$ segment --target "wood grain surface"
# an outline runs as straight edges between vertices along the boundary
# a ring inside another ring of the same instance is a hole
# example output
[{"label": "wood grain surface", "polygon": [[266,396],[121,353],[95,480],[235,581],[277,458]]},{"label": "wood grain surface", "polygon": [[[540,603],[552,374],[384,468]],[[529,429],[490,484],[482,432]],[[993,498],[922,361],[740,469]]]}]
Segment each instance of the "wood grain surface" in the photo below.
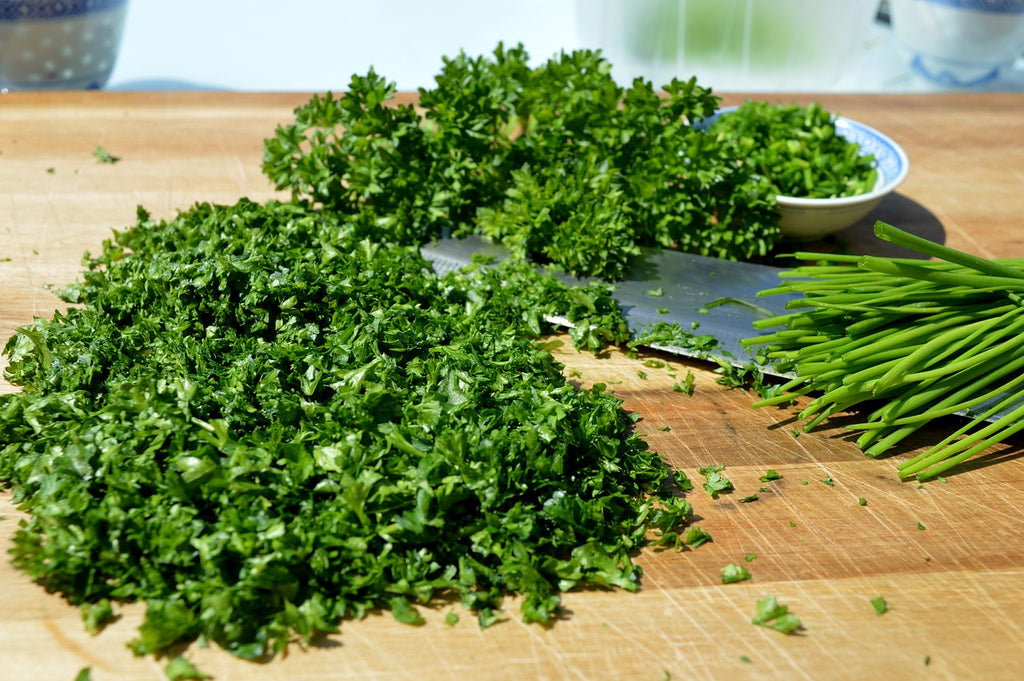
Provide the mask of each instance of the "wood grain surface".
[{"label": "wood grain surface", "polygon": [[[264,664],[242,662],[219,650],[190,646],[184,654],[219,681],[247,679],[636,679],[1018,679],[1024,662],[1024,466],[1019,442],[1003,446],[940,483],[899,482],[894,467],[905,454],[882,460],[867,460],[837,426],[794,437],[791,410],[751,410],[751,395],[719,386],[709,366],[653,354],[634,359],[615,351],[595,357],[564,345],[557,356],[582,383],[604,382],[641,417],[638,426],[654,450],[698,480],[697,467],[722,464],[737,490],[714,500],[699,489],[689,494],[700,524],[715,540],[693,551],[645,551],[636,559],[646,571],[640,593],[586,590],[565,595],[566,616],[550,627],[522,624],[511,600],[503,623],[482,631],[467,614],[453,627],[443,623],[449,603],[426,609],[424,626],[399,625],[387,614],[344,623],[339,634],[308,650],[293,645],[288,655]],[[112,230],[133,224],[137,204],[164,218],[198,201],[233,202],[242,196],[263,200],[275,194],[260,172],[261,141],[308,96],[300,94],[160,93],[19,93],[0,96],[0,319],[0,340],[36,316],[49,316],[60,303],[45,287],[75,281],[83,252],[97,249]],[[987,258],[1024,255],[1024,94],[902,95],[898,96],[775,96],[780,101],[820,101],[825,107],[884,131],[906,149],[912,165],[906,184],[872,216]],[[85,632],[77,610],[27,579],[0,560],[0,680],[69,680],[88,665],[94,681],[161,679],[166,660],[133,657],[126,647],[142,617],[142,605],[124,607],[119,620],[94,638]],[[791,607],[806,627],[801,636],[787,636],[750,624],[758,599],[769,593]],[[865,221],[822,247],[881,253]],[[0,543],[7,547],[20,516],[7,492],[0,493]],[[722,586],[720,568],[752,554],[750,581]],[[689,371],[697,382],[693,396],[671,390]],[[122,160],[100,165],[92,155],[98,145]],[[884,596],[891,610],[877,616],[869,600]],[[784,477],[766,484],[757,479],[771,467]],[[764,486],[756,501],[739,501]],[[726,95],[726,103],[739,103],[744,95]]]}]

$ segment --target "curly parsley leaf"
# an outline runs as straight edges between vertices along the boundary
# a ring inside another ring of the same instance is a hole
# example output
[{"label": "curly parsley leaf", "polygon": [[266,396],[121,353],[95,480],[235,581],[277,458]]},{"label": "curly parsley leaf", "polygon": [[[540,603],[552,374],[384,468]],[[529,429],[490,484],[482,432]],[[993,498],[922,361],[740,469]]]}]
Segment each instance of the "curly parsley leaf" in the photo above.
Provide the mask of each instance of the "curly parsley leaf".
[{"label": "curly parsley leaf", "polygon": [[373,71],[353,77],[344,96],[318,95],[296,109],[294,122],[280,126],[264,144],[264,171],[277,188],[346,216],[361,235],[407,244],[426,242],[438,236],[480,234],[501,242],[515,255],[578,275],[617,279],[641,246],[661,246],[735,260],[766,255],[780,239],[773,192],[746,161],[737,141],[694,127],[693,123],[713,114],[720,100],[694,79],[669,82],[659,91],[640,78],[624,89],[612,78],[610,65],[597,51],[583,50],[560,54],[533,68],[523,47],[498,46],[490,56],[471,57],[463,53],[445,59],[432,87],[419,90],[418,107],[394,103],[395,86]]}]

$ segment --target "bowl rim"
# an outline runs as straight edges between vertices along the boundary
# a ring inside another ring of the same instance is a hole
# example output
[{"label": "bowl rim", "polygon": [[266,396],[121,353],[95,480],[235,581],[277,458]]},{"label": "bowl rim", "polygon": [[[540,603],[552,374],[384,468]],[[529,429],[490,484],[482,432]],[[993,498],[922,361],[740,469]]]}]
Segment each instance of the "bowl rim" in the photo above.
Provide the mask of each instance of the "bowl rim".
[{"label": "bowl rim", "polygon": [[[775,198],[779,204],[789,207],[820,208],[850,206],[877,200],[891,193],[904,182],[909,173],[909,158],[900,145],[887,135],[872,127],[844,116],[834,116],[833,119],[836,124],[842,123],[856,128],[870,136],[874,137],[893,150],[899,162],[899,170],[894,178],[890,179],[881,185],[876,185],[871,191],[851,196],[830,198],[810,198],[779,194]],[[708,125],[718,116],[739,109],[738,105],[721,108],[709,117],[702,119],[701,123]]]}]

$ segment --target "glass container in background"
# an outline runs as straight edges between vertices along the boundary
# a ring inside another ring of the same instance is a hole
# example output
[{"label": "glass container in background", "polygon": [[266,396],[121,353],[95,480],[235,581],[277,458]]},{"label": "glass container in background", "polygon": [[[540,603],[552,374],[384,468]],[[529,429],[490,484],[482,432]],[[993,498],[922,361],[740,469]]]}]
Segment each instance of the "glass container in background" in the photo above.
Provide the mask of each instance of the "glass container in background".
[{"label": "glass container in background", "polygon": [[0,0],[0,91],[98,89],[106,84],[112,72],[120,45],[129,0]]},{"label": "glass container in background", "polygon": [[576,0],[576,14],[580,37],[586,47],[599,48],[613,65],[613,74],[621,84],[628,84],[634,77],[643,76],[659,88],[674,77],[685,79],[695,75],[700,83],[718,90],[749,91],[830,91],[844,86],[844,77],[856,75],[857,59],[873,27],[879,0],[845,0],[841,3],[816,0]]}]

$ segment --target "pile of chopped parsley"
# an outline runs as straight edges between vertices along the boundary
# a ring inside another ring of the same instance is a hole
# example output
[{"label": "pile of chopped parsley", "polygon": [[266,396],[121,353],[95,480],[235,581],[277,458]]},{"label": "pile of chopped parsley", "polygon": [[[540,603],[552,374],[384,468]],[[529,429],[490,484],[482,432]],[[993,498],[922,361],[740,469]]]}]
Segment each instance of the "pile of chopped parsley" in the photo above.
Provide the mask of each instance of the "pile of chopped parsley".
[{"label": "pile of chopped parsley", "polygon": [[[675,541],[688,520],[689,504],[668,489],[669,470],[633,431],[634,417],[600,387],[584,390],[569,383],[551,354],[532,337],[550,332],[537,309],[523,309],[527,294],[553,284],[496,266],[437,276],[414,248],[369,240],[337,215],[294,202],[241,202],[231,206],[198,205],[168,221],[154,221],[141,209],[138,223],[105,243],[79,282],[61,292],[71,309],[48,320],[37,319],[10,340],[8,378],[23,390],[0,398],[0,475],[29,517],[17,531],[12,554],[16,567],[83,607],[106,601],[146,601],[148,611],[133,647],[141,655],[199,637],[252,659],[279,650],[295,635],[307,639],[335,630],[339,620],[384,607],[402,621],[417,622],[416,604],[452,595],[487,623],[495,619],[503,594],[521,594],[524,620],[545,622],[558,613],[560,593],[583,583],[637,589],[641,571],[629,557],[649,540]],[[586,315],[614,304],[600,288],[563,289]]]}]

